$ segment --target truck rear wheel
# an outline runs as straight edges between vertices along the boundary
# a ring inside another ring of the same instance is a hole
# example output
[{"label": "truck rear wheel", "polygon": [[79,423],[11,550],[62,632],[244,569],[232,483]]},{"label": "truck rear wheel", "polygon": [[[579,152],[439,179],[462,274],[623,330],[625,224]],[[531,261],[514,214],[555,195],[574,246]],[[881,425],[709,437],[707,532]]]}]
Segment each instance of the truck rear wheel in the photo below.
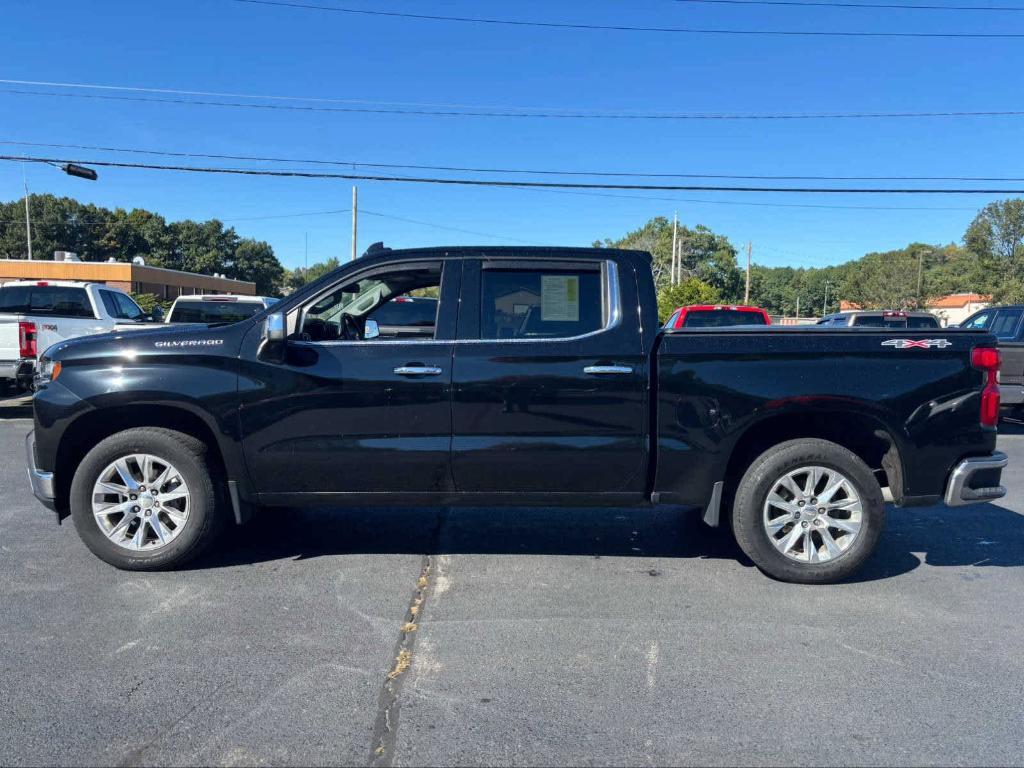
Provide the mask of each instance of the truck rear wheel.
[{"label": "truck rear wheel", "polygon": [[884,524],[884,503],[879,485],[869,467],[856,455],[840,445],[822,439],[798,439],[776,445],[755,459],[745,473],[736,491],[732,514],[733,529],[739,546],[763,572],[782,581],[808,584],[831,583],[847,577],[859,568],[873,552]]},{"label": "truck rear wheel", "polygon": [[219,502],[202,441],[185,434],[163,428],[134,428],[117,433],[103,440],[84,457],[74,476],[70,492],[71,513],[79,536],[93,553],[115,567],[130,570],[152,570],[177,567],[194,558],[214,540],[224,522],[224,505]]}]

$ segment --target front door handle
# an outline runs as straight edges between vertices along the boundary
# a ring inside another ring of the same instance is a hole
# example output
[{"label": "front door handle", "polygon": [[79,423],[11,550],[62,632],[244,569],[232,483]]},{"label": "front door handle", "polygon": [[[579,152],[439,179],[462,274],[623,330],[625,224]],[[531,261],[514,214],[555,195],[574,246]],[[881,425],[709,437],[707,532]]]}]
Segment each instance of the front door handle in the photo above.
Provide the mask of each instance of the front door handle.
[{"label": "front door handle", "polygon": [[407,365],[394,368],[394,373],[398,375],[407,376],[431,376],[440,375],[442,371],[441,367],[420,365]]},{"label": "front door handle", "polygon": [[632,368],[628,366],[614,365],[592,365],[584,368],[584,373],[598,375],[618,375],[629,374],[633,372]]}]

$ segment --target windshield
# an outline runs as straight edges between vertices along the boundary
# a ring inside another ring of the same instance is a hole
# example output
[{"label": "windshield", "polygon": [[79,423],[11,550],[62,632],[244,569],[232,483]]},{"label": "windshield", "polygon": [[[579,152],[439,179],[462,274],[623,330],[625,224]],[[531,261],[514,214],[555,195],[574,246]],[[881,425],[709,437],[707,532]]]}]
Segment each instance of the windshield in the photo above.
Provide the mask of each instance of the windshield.
[{"label": "windshield", "polygon": [[683,326],[688,328],[719,327],[742,325],[765,325],[764,316],[759,312],[753,312],[737,310],[700,310],[687,312]]},{"label": "windshield", "polygon": [[234,323],[251,317],[264,309],[261,302],[198,301],[178,302],[174,307],[168,321],[172,323],[201,323],[205,324],[222,323]]}]

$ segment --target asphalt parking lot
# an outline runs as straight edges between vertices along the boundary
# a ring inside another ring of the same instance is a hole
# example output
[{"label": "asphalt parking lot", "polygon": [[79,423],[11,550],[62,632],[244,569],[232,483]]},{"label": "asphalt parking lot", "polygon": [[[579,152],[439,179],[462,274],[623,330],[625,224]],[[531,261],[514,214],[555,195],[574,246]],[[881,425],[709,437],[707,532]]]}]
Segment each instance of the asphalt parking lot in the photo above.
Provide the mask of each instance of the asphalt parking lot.
[{"label": "asphalt parking lot", "polygon": [[88,553],[69,523],[60,527],[30,496],[21,459],[28,420],[0,418],[0,643],[0,764],[81,764],[501,764],[528,765],[595,764],[1024,764],[1024,428],[1010,424],[999,442],[1010,457],[1009,496],[997,505],[892,511],[879,551],[856,581],[832,587],[804,587],[773,582],[742,560],[734,546],[679,510],[372,509],[281,511],[231,535],[219,551],[184,572],[141,574],[117,572]]}]

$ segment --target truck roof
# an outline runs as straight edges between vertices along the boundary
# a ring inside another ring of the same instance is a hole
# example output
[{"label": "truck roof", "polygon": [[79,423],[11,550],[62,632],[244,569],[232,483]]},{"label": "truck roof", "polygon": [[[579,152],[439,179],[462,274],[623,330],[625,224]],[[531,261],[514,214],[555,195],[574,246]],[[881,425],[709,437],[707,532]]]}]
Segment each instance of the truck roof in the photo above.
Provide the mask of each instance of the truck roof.
[{"label": "truck roof", "polygon": [[639,258],[649,263],[652,258],[648,252],[640,250],[609,248],[553,246],[438,246],[422,248],[398,249],[371,246],[359,259],[374,263],[413,256],[444,258],[472,258],[484,256],[494,256],[521,259],[549,259],[553,257],[574,258],[606,258],[612,255],[624,255],[634,258]]},{"label": "truck roof", "polygon": [[202,301],[225,302],[243,302],[262,303],[268,301],[274,301],[273,297],[268,297],[249,295],[225,294],[192,294],[177,296],[175,301],[180,302],[197,302]]},{"label": "truck roof", "polygon": [[22,280],[20,281],[11,281],[3,283],[0,288],[7,287],[66,287],[85,288],[94,285],[98,285],[106,288],[110,287],[103,283],[63,280]]}]

